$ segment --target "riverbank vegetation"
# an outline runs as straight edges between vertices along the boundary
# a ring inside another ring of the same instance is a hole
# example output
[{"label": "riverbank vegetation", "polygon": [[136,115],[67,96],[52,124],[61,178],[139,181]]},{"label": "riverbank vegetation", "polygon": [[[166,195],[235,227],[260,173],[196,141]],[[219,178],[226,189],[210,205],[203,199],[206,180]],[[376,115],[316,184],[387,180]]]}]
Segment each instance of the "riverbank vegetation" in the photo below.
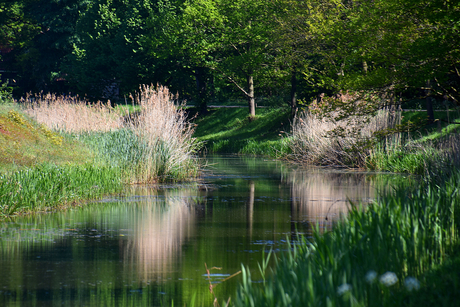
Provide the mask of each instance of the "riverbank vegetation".
[{"label": "riverbank vegetation", "polygon": [[119,191],[123,184],[186,180],[197,175],[199,166],[194,155],[201,145],[192,137],[193,126],[189,124],[183,111],[178,110],[174,98],[166,88],[143,86],[136,98],[140,106],[140,111],[133,116],[123,116],[117,112],[108,104],[89,105],[87,101],[51,95],[30,97],[20,102],[1,105],[1,142],[2,158],[1,162],[2,174],[0,181],[0,206],[2,216],[9,216],[18,212],[44,210],[68,203],[97,197]]},{"label": "riverbank vegetation", "polygon": [[[279,279],[265,283],[263,290],[252,290],[254,286],[247,275],[237,302],[250,304],[252,300],[290,303],[371,305],[396,299],[406,280],[412,289],[424,286],[422,278],[427,271],[452,253],[458,236],[456,211],[459,156],[457,117],[449,113],[460,105],[460,48],[460,4],[455,1],[425,0],[415,1],[403,0],[348,1],[330,0],[293,1],[289,0],[264,1],[248,0],[80,1],[13,0],[0,2],[0,67],[9,84],[1,82],[0,101],[12,91],[17,98],[26,92],[79,93],[93,101],[128,101],[129,94],[138,90],[139,84],[165,84],[199,109],[195,137],[206,142],[207,152],[235,152],[249,154],[266,154],[303,163],[409,173],[423,175],[425,185],[384,198],[364,212],[357,211],[333,232],[317,239],[317,243],[300,247],[279,264]],[[61,175],[86,178],[93,168],[110,177],[98,181],[120,184],[184,179],[197,173],[194,155],[200,145],[192,138],[193,127],[184,122],[184,113],[171,111],[174,105],[159,110],[151,88],[142,88],[133,101],[141,106],[141,112],[123,119],[106,103],[88,108],[87,103],[71,102],[65,107],[68,113],[59,113],[47,97],[30,98],[26,113],[35,118],[38,124],[23,115],[16,105],[2,113],[0,130],[5,153],[6,174],[1,180],[4,190],[0,190],[2,214],[9,215],[20,209],[26,189],[19,183],[29,180],[27,176],[44,179],[27,181],[39,190],[65,191],[69,184],[53,184]],[[246,99],[247,109],[218,109],[207,114],[209,104]],[[42,201],[51,197],[31,190],[29,207],[48,206]],[[427,111],[417,120],[399,111],[401,107]],[[270,109],[257,108],[256,100],[270,100]],[[79,199],[81,192],[69,191],[66,200]],[[88,179],[93,191],[108,192]],[[436,105],[447,111],[445,117],[438,117]],[[47,155],[54,157],[56,169],[48,165]],[[73,130],[73,123],[79,128],[86,121],[86,128]],[[75,113],[77,107],[91,115]],[[164,122],[156,113],[167,114]],[[362,282],[368,273],[371,283]],[[105,128],[97,128],[100,119]],[[168,101],[175,100],[168,92]],[[371,279],[374,274],[383,280]]]},{"label": "riverbank vegetation", "polygon": [[[457,170],[449,177],[444,177],[444,181],[429,182],[416,187],[396,188],[388,194],[378,199],[364,210],[357,204],[353,204],[353,209],[345,220],[339,222],[333,230],[322,235],[317,232],[312,239],[303,238],[301,243],[292,245],[293,249],[277,260],[273,275],[266,278],[262,284],[253,282],[248,269],[243,268],[243,280],[234,303],[238,306],[402,306],[436,305],[453,306],[459,297],[456,289],[459,278],[458,274],[459,226],[458,212],[460,201],[458,186],[460,174]],[[449,282],[436,286],[432,281],[446,278]],[[447,268],[458,267],[456,272],[447,272]]]},{"label": "riverbank vegetation", "polygon": [[[439,120],[436,124],[426,125],[426,118],[419,118],[412,116],[415,112],[376,107],[374,111],[362,113],[353,106],[353,111],[338,109],[314,109],[302,112],[294,121],[291,134],[288,143],[292,152],[285,158],[304,164],[356,168],[422,175],[435,174],[454,168],[459,165],[458,157],[460,152],[457,143],[459,135],[455,119],[459,116],[458,111],[450,111],[452,118],[442,125]],[[446,112],[439,114],[441,118],[446,116]],[[372,104],[365,103],[366,110]]]}]

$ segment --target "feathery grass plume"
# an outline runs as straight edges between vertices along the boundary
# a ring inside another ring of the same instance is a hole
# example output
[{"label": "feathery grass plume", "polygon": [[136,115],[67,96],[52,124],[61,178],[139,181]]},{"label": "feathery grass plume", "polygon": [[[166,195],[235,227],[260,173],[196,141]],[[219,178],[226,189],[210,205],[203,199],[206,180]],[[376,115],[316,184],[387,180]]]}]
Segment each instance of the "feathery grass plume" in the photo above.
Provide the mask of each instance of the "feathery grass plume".
[{"label": "feathery grass plume", "polygon": [[400,111],[396,109],[387,93],[360,92],[348,93],[341,93],[333,97],[321,97],[321,99],[310,104],[308,111],[304,111],[296,117],[292,127],[291,149],[293,153],[289,157],[293,160],[303,163],[324,165],[339,166],[364,167],[370,148],[379,141],[384,140],[396,132],[393,128],[400,123],[401,117]]},{"label": "feathery grass plume", "polygon": [[133,99],[140,105],[141,109],[139,114],[129,125],[138,137],[148,144],[148,151],[146,151],[141,169],[136,178],[132,178],[140,182],[147,182],[154,181],[160,177],[160,180],[166,178],[180,180],[196,175],[198,168],[198,164],[194,155],[198,151],[200,144],[192,137],[194,130],[193,125],[188,121],[184,110],[180,109],[175,105],[176,97],[170,93],[168,88],[158,85],[156,90],[154,86],[142,85],[139,92]]},{"label": "feathery grass plume", "polygon": [[42,94],[33,96],[28,95],[19,102],[24,105],[24,112],[49,128],[54,130],[77,133],[95,131],[109,131],[122,128],[122,120],[119,114],[111,106],[110,101],[105,104],[101,102],[90,104],[87,100],[81,99],[77,96],[76,97],[66,96],[58,96],[54,94]]},{"label": "feathery grass plume", "polygon": [[177,98],[172,95],[166,87],[160,86],[156,89],[152,86],[145,85],[140,87],[139,93],[131,98],[140,105],[140,112],[123,117],[111,107],[110,102],[106,104],[100,102],[93,104],[75,97],[67,97],[48,94],[33,97],[29,96],[22,100],[26,113],[51,129],[84,135],[84,139],[102,155],[105,164],[123,168],[126,181],[132,183],[143,183],[170,180],[182,180],[197,174],[198,168],[194,155],[199,148],[199,144],[192,136],[194,130],[192,124],[188,122],[184,111],[177,108],[175,104]]}]

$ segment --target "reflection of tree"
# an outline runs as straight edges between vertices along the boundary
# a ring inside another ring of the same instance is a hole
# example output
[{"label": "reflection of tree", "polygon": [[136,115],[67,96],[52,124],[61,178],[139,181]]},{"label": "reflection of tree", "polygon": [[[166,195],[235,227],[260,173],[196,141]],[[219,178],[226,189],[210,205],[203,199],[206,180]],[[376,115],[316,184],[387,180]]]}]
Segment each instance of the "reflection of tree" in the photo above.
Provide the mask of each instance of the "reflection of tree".
[{"label": "reflection of tree", "polygon": [[297,170],[285,174],[285,181],[291,184],[292,201],[291,206],[291,214],[293,222],[308,222],[314,227],[318,222],[321,230],[330,229],[335,221],[348,212],[350,205],[350,201],[356,204],[362,203],[365,204],[375,197],[376,193],[376,189],[369,176],[364,173],[350,172],[333,172],[321,169],[310,168],[312,169]]},{"label": "reflection of tree", "polygon": [[248,219],[247,223],[248,231],[248,236],[252,241],[253,223],[254,203],[254,199],[255,185],[254,181],[251,180],[249,183],[249,196],[247,210],[248,210],[247,217]]},{"label": "reflection of tree", "polygon": [[162,279],[173,271],[177,271],[182,246],[193,233],[195,224],[195,211],[194,206],[190,206],[193,201],[192,194],[194,190],[180,190],[165,192],[164,198],[160,197],[153,199],[147,198],[140,200],[137,208],[136,215],[132,217],[131,225],[136,225],[133,235],[128,237],[127,241],[123,242],[123,256],[129,261],[125,261],[128,271],[132,273],[137,273],[139,280]]}]

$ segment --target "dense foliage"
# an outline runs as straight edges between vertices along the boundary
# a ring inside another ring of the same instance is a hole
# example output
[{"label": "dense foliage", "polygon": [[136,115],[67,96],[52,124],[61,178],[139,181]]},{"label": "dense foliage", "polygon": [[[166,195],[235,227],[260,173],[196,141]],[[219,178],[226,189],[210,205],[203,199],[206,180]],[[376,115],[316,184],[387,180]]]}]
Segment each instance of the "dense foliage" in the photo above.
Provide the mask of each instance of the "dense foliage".
[{"label": "dense foliage", "polygon": [[8,72],[14,72],[17,92],[21,94],[25,91],[80,92],[95,98],[123,98],[124,94],[135,91],[139,84],[161,83],[204,108],[211,99],[246,98],[253,114],[256,98],[275,97],[282,103],[287,102],[295,110],[299,98],[308,102],[321,93],[334,94],[342,90],[371,90],[383,93],[393,102],[406,97],[433,97],[458,103],[460,98],[458,93],[460,50],[457,43],[460,39],[460,6],[456,1],[428,0],[379,0],[375,1],[313,0],[308,1],[286,0],[257,1],[253,0],[153,0],[2,0],[0,4],[0,43],[3,53],[1,65]]}]

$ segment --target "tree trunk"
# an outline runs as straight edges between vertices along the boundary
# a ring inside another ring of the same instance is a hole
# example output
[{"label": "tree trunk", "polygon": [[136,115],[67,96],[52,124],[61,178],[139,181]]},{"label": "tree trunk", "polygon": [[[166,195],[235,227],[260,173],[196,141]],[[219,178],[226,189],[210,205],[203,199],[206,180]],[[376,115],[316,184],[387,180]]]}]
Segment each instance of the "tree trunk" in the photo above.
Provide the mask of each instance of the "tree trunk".
[{"label": "tree trunk", "polygon": [[205,75],[204,68],[198,66],[195,70],[195,74],[197,93],[198,91],[197,100],[197,106],[202,114],[207,112],[207,101]]},{"label": "tree trunk", "polygon": [[290,98],[291,116],[294,118],[297,112],[297,81],[296,72],[295,68],[292,72],[291,77],[291,93]]},{"label": "tree trunk", "polygon": [[427,80],[426,83],[426,91],[425,89],[426,97],[426,105],[427,111],[428,123],[430,124],[434,122],[434,116],[431,93],[430,87],[431,88],[430,80]]},{"label": "tree trunk", "polygon": [[251,74],[249,74],[247,80],[248,78],[248,89],[249,89],[248,93],[248,97],[249,115],[250,119],[254,119],[255,117],[255,103],[254,88],[253,75]]}]

